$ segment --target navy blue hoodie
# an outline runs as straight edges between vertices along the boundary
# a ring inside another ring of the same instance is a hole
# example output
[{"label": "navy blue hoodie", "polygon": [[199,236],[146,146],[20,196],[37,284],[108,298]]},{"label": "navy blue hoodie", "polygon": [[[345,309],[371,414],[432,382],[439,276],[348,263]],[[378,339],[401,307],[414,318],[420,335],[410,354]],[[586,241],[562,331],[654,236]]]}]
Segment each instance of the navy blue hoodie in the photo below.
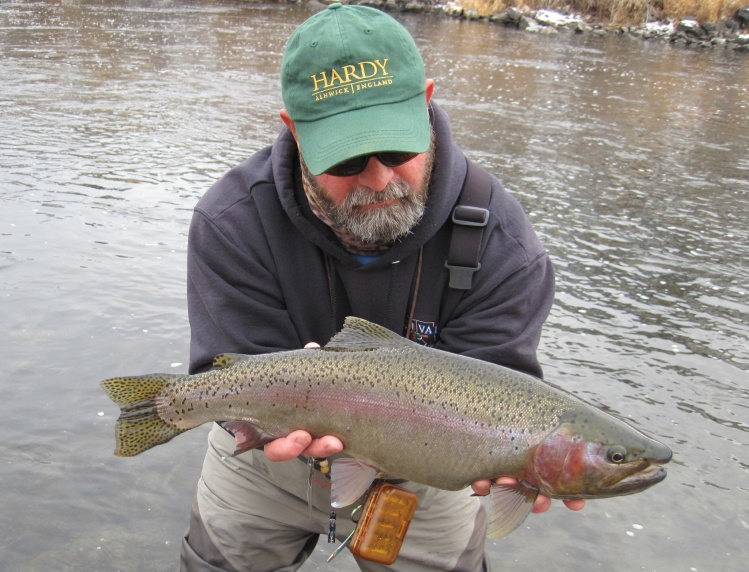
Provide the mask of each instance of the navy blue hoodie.
[{"label": "navy blue hoodie", "polygon": [[493,178],[489,223],[483,237],[481,268],[474,276],[471,290],[448,289],[448,272],[444,267],[452,226],[450,215],[458,199],[466,173],[466,158],[453,140],[447,114],[433,103],[430,112],[436,139],[436,152],[425,215],[411,233],[376,261],[363,265],[343,249],[331,230],[311,213],[302,188],[297,147],[291,133],[284,128],[273,145],[258,152],[218,180],[197,204],[191,224],[188,248],[188,306],[191,329],[190,373],[208,370],[215,355],[224,352],[253,354],[300,348],[312,340],[324,345],[341,326],[346,315],[362,317],[404,335],[409,321],[418,341],[445,350],[500,364],[541,377],[536,351],[542,327],[555,296],[552,264],[517,201]]}]

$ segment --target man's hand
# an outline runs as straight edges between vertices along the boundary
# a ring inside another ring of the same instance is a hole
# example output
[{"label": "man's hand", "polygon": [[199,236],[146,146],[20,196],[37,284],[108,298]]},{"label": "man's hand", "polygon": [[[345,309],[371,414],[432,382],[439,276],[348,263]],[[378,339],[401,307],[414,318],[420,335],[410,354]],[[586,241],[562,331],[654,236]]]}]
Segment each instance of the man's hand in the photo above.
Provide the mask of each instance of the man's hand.
[{"label": "man's hand", "polygon": [[[542,513],[548,511],[551,505],[551,499],[543,495],[539,495],[536,500],[532,512],[535,513]],[[486,479],[472,483],[472,488],[475,494],[482,496],[489,494],[492,481]],[[581,499],[568,500],[566,499],[562,501],[570,510],[577,511],[582,510],[585,505],[585,500]],[[499,477],[493,481],[498,484],[513,484],[517,482],[516,478],[508,477]]]}]

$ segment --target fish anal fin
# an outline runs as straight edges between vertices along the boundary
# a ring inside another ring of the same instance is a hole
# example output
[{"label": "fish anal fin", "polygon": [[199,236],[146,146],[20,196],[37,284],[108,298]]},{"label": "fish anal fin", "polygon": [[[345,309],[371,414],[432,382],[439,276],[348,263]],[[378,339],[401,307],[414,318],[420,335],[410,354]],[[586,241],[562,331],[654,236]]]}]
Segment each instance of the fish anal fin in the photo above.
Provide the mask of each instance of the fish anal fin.
[{"label": "fish anal fin", "polygon": [[529,487],[519,481],[513,484],[491,484],[490,500],[492,512],[487,534],[487,538],[494,539],[505,537],[522,524],[530,512],[539,493],[537,489]]},{"label": "fish anal fin", "polygon": [[357,459],[344,457],[333,460],[331,468],[331,505],[335,508],[345,507],[353,503],[365,493],[378,475],[378,470]]},{"label": "fish anal fin", "polygon": [[322,349],[329,351],[369,351],[388,347],[395,348],[411,347],[412,342],[401,336],[381,326],[360,318],[350,316],[345,319],[343,328]]},{"label": "fish anal fin", "polygon": [[242,444],[237,447],[231,456],[236,456],[240,454],[264,445],[276,439],[276,437],[266,433],[256,425],[249,421],[235,420],[229,420],[220,424],[234,436],[241,436]]}]

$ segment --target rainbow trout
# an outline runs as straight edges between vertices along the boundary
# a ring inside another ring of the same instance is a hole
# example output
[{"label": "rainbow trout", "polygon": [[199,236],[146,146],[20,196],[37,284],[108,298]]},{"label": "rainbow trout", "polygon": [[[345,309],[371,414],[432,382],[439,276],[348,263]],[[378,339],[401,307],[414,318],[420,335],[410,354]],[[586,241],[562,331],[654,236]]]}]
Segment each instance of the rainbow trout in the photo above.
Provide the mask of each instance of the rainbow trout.
[{"label": "rainbow trout", "polygon": [[660,466],[671,459],[670,449],[610,415],[545,382],[498,365],[421,346],[365,320],[348,317],[342,330],[321,350],[306,349],[251,356],[225,353],[216,357],[213,370],[197,375],[160,374],[107,379],[100,384],[122,411],[116,425],[116,456],[133,456],[209,421],[230,421],[252,426],[253,448],[301,428],[315,436],[334,435],[342,440],[347,456],[332,462],[331,499],[334,507],[346,506],[359,498],[379,473],[448,490],[461,490],[477,480],[506,475],[518,478],[517,485],[492,485],[493,514],[488,536],[496,539],[514,530],[526,518],[539,492],[552,498],[581,499],[617,496],[639,492],[665,479],[666,471]]}]

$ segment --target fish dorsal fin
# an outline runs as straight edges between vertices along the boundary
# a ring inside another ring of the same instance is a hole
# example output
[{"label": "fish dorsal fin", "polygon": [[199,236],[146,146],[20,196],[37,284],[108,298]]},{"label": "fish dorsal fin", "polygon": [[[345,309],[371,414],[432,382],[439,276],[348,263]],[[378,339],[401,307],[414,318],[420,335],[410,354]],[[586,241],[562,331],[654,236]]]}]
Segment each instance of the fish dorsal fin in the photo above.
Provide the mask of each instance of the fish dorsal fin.
[{"label": "fish dorsal fin", "polygon": [[243,354],[229,353],[222,353],[214,357],[213,363],[213,367],[219,369],[225,369],[244,361],[250,360],[253,356]]},{"label": "fish dorsal fin", "polygon": [[345,319],[343,328],[328,343],[323,349],[330,351],[369,351],[388,347],[395,348],[411,347],[412,342],[381,326],[360,318],[350,316]]},{"label": "fish dorsal fin", "polygon": [[343,457],[334,460],[331,469],[331,507],[340,508],[352,504],[366,492],[378,474],[378,470],[354,458]]},{"label": "fish dorsal fin", "polygon": [[512,484],[492,484],[490,497],[492,512],[487,534],[489,539],[497,539],[506,536],[516,529],[526,519],[532,508],[539,491],[520,482]]}]

